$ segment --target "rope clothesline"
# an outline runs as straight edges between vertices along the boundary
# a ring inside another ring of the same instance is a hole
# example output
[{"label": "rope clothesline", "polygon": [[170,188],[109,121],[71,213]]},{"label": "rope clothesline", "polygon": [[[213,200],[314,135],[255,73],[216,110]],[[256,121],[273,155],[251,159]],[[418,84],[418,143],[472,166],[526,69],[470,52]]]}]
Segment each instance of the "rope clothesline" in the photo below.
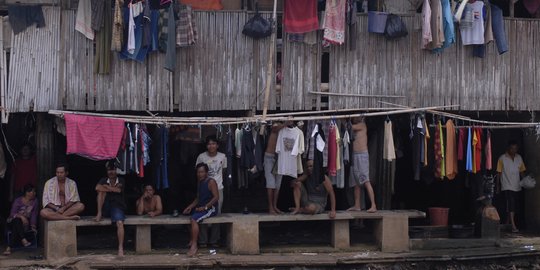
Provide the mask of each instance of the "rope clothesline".
[{"label": "rope clothesline", "polygon": [[[50,110],[48,114],[62,116],[66,114],[70,114],[103,117],[122,120],[133,123],[177,125],[214,125],[227,124],[258,123],[262,123],[261,116],[229,118],[222,118],[216,117],[212,118],[206,117],[171,117],[149,116],[141,116],[125,115],[98,113],[54,110]],[[295,116],[294,113],[285,115],[281,114],[277,115],[267,114],[266,121],[298,121],[321,120],[327,120],[360,117],[368,117],[390,115],[418,112],[429,110],[459,107],[459,105],[446,105],[444,106],[437,106],[418,108],[381,108],[379,112],[357,113],[350,114],[315,116]],[[361,111],[360,108],[354,111]]]},{"label": "rope clothesline", "polygon": [[[122,120],[132,123],[164,125],[176,125],[201,126],[241,124],[246,123],[265,123],[268,121],[303,121],[345,119],[347,118],[383,116],[420,112],[426,112],[435,115],[443,116],[478,124],[480,125],[455,126],[458,128],[465,128],[469,127],[484,128],[527,128],[540,126],[539,122],[508,122],[479,120],[464,116],[438,110],[459,107],[459,105],[450,105],[415,108],[387,102],[379,101],[380,103],[395,106],[391,108],[364,108],[337,110],[327,110],[307,112],[299,112],[268,114],[266,116],[266,121],[262,120],[261,114],[249,117],[169,117],[152,115],[148,116],[125,115],[87,112],[52,110],[48,113],[52,115],[62,116],[66,114],[73,114],[91,116],[103,117]],[[336,114],[334,115],[324,115],[326,114]],[[345,112],[349,114],[341,114]]]}]

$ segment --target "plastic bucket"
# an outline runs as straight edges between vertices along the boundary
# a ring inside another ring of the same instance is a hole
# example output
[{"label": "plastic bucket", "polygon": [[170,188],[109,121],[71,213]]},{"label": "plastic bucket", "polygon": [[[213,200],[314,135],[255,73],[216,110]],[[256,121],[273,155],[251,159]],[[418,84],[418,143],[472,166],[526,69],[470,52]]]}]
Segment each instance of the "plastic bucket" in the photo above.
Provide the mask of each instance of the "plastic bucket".
[{"label": "plastic bucket", "polygon": [[388,13],[384,12],[370,11],[368,13],[368,32],[373,33],[384,34],[385,30]]},{"label": "plastic bucket", "polygon": [[433,226],[447,226],[448,224],[448,218],[449,208],[445,208],[431,207],[433,208],[428,208],[430,220],[430,224]]}]

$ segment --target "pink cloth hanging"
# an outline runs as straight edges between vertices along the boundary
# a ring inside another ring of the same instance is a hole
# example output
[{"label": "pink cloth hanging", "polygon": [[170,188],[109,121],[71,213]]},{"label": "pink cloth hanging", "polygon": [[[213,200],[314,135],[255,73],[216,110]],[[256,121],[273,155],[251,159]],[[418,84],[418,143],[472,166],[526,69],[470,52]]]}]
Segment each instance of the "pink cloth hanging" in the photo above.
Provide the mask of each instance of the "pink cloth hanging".
[{"label": "pink cloth hanging", "polygon": [[347,0],[326,0],[326,7],[324,23],[323,27],[324,29],[324,39],[332,44],[342,45],[345,41],[345,30],[346,10],[346,6]]},{"label": "pink cloth hanging", "polygon": [[67,145],[66,154],[75,154],[95,160],[104,160],[116,158],[121,142],[122,137],[124,133],[124,120],[112,119],[102,117],[98,117],[69,114],[65,114]]}]

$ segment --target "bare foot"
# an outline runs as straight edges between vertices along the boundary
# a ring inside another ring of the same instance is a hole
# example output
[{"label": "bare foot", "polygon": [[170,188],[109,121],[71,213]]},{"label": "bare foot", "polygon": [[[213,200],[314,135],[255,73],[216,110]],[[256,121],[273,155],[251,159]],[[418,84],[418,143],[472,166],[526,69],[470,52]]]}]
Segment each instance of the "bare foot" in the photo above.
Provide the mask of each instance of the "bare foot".
[{"label": "bare foot", "polygon": [[94,221],[99,222],[101,221],[102,217],[102,216],[99,212],[94,219]]},{"label": "bare foot", "polygon": [[377,208],[374,206],[373,206],[366,211],[369,213],[373,213],[377,212]]},{"label": "bare foot", "polygon": [[198,250],[197,249],[196,245],[192,245],[187,254],[187,256],[192,257],[194,257],[197,253]]},{"label": "bare foot", "polygon": [[119,257],[123,257],[124,255],[124,253],[123,248],[119,248],[118,251],[118,255]]},{"label": "bare foot", "polygon": [[82,218],[80,216],[76,215],[69,217],[70,220],[79,220]]},{"label": "bare foot", "polygon": [[348,211],[361,211],[361,208],[359,207],[352,207],[348,209],[346,210]]},{"label": "bare foot", "polygon": [[283,212],[277,208],[274,208],[277,214],[283,214]]},{"label": "bare foot", "polygon": [[269,210],[269,214],[274,215],[278,214],[277,213],[277,211],[275,209],[271,208]]},{"label": "bare foot", "polygon": [[7,256],[11,255],[11,251],[10,247],[7,247],[5,251],[4,250],[3,255]]},{"label": "bare foot", "polygon": [[301,212],[300,208],[292,208],[288,209],[292,212],[290,212],[291,215],[295,215],[301,213]]}]

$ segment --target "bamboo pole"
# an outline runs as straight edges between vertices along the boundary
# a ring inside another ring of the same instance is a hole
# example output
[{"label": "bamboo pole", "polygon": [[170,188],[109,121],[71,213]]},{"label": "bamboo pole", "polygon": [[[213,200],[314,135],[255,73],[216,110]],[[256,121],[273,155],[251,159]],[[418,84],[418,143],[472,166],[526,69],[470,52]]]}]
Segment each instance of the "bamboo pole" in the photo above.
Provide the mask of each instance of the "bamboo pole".
[{"label": "bamboo pole", "polygon": [[[267,114],[267,116],[285,116],[304,115],[314,115],[319,114],[340,113],[348,112],[369,111],[383,111],[400,109],[401,108],[393,107],[390,107],[386,108],[366,108],[344,109],[322,110],[315,111],[293,112],[283,113]],[[256,115],[256,117],[260,117],[263,115]]]},{"label": "bamboo pole", "polygon": [[313,91],[308,91],[309,94],[323,95],[332,96],[337,96],[352,97],[356,97],[375,98],[404,98],[407,96],[397,95],[378,95],[358,94],[338,93],[323,92]]},{"label": "bamboo pole", "polygon": [[[276,26],[276,22],[277,18],[276,14],[277,10],[277,0],[274,0],[272,20],[272,27],[271,42],[269,52],[268,69],[267,67],[266,81],[264,99],[262,119],[263,124],[266,120],[267,113],[268,109],[269,101],[270,88],[273,81],[272,77],[274,73],[273,70],[273,61],[275,52],[276,34],[277,30],[275,26]],[[263,136],[265,129],[261,128],[259,133]]]}]

